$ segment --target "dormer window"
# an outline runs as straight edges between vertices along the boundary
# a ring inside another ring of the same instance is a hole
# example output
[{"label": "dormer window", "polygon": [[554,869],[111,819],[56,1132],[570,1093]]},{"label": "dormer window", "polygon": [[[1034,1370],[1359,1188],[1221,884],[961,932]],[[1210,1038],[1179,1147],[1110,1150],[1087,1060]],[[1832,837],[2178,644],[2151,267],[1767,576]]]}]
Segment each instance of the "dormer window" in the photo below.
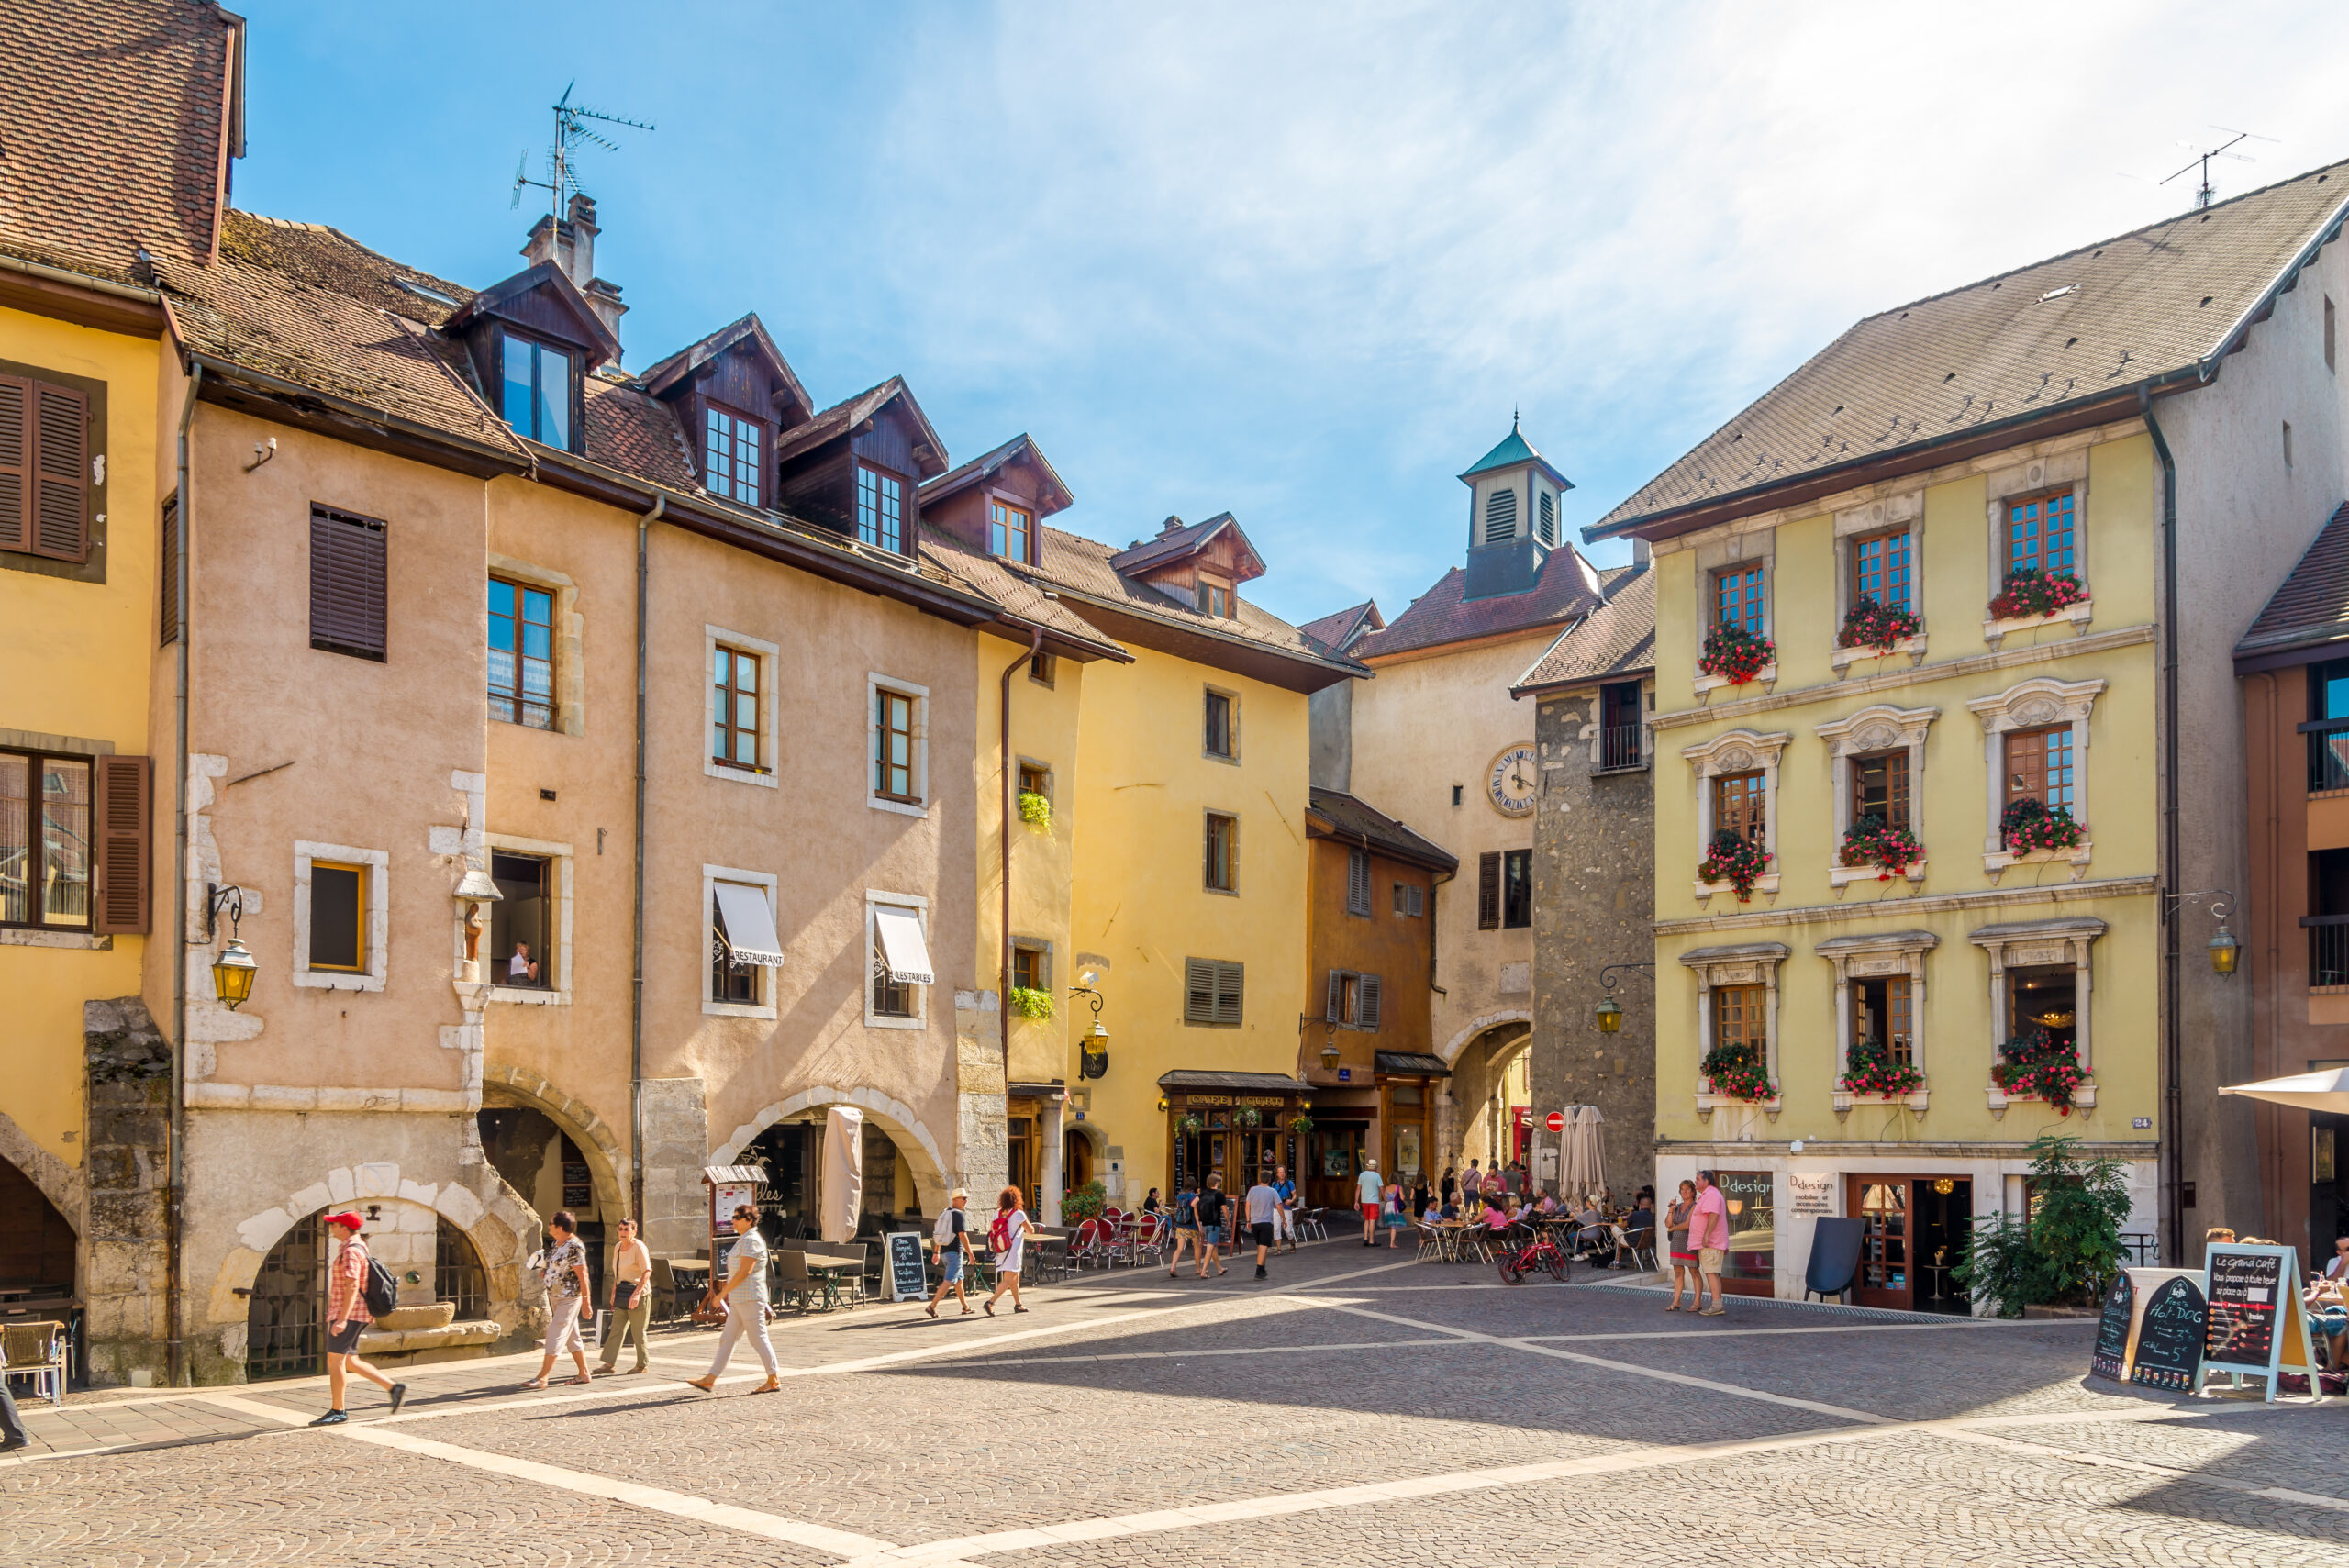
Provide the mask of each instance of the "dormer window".
[{"label": "dormer window", "polygon": [[1030,544],[1033,528],[1033,515],[1026,509],[999,499],[991,499],[989,503],[990,551],[995,555],[1024,562],[1031,562]]},{"label": "dormer window", "polygon": [[895,473],[861,462],[856,467],[855,525],[857,539],[891,552],[903,553],[906,482]]},{"label": "dormer window", "polygon": [[573,358],[566,351],[520,336],[509,330],[501,330],[502,416],[518,435],[545,445],[568,450],[572,448]]},{"label": "dormer window", "polygon": [[711,495],[732,499],[752,508],[762,506],[762,467],[764,447],[763,424],[713,406],[707,410],[704,450],[706,486]]},{"label": "dormer window", "polygon": [[1226,585],[1201,580],[1196,584],[1196,604],[1199,612],[1218,618],[1230,618],[1231,592]]}]

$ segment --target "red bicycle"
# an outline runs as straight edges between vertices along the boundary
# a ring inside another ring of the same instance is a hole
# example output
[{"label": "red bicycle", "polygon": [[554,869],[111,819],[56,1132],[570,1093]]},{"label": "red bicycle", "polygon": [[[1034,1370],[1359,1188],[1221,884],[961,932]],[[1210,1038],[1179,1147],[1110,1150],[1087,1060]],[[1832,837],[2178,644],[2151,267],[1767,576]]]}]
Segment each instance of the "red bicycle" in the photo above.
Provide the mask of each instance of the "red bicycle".
[{"label": "red bicycle", "polygon": [[1553,1279],[1563,1283],[1568,1275],[1569,1260],[1548,1228],[1542,1228],[1524,1238],[1504,1237],[1494,1253],[1502,1280],[1508,1284],[1521,1284],[1527,1274],[1538,1269],[1549,1273]]}]

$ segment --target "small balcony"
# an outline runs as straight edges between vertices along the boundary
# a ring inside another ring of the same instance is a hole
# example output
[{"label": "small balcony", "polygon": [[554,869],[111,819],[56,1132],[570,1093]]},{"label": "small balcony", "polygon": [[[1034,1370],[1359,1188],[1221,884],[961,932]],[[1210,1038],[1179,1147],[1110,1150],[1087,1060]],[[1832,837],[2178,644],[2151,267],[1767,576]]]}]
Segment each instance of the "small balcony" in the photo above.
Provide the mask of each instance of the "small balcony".
[{"label": "small balcony", "polygon": [[2306,929],[2309,941],[2309,989],[2311,994],[2349,994],[2349,915],[2321,915],[2301,917],[2299,924]]},{"label": "small balcony", "polygon": [[2307,795],[2311,798],[2349,795],[2349,761],[2344,760],[2343,752],[2349,752],[2349,717],[2311,721],[2301,726],[2307,747]]},{"label": "small balcony", "polygon": [[1645,763],[1642,749],[1643,725],[1635,723],[1606,726],[1600,732],[1600,770],[1609,772],[1641,768]]}]

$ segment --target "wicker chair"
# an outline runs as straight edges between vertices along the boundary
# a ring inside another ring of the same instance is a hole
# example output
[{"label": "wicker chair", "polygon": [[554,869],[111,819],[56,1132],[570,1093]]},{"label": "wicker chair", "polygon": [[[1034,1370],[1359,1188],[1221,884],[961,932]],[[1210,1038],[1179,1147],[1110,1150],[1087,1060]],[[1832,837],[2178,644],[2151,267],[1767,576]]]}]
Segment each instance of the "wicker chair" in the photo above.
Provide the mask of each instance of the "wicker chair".
[{"label": "wicker chair", "polygon": [[54,1404],[61,1404],[65,1377],[67,1333],[65,1323],[52,1320],[39,1320],[0,1327],[0,1358],[6,1359],[5,1376],[33,1378],[33,1391]]}]

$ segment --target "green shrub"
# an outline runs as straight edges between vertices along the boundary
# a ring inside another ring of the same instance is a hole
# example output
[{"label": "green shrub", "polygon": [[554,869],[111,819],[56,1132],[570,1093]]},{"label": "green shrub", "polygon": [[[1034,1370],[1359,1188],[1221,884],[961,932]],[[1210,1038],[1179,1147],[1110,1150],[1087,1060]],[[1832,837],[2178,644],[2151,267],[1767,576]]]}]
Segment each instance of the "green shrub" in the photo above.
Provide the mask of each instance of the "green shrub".
[{"label": "green shrub", "polygon": [[2032,1145],[2032,1212],[2021,1219],[1998,1212],[1977,1219],[1952,1276],[1976,1298],[1990,1303],[2000,1317],[2020,1318],[2026,1306],[2046,1304],[2094,1306],[2127,1256],[2120,1233],[2131,1208],[2123,1167],[2109,1156],[2083,1162],[2076,1151],[2076,1139],[2043,1133]]},{"label": "green shrub", "polygon": [[1084,1186],[1065,1193],[1062,1198],[1061,1209],[1063,1224],[1074,1225],[1090,1218],[1097,1218],[1107,1207],[1106,1188],[1098,1178],[1086,1182]]}]

